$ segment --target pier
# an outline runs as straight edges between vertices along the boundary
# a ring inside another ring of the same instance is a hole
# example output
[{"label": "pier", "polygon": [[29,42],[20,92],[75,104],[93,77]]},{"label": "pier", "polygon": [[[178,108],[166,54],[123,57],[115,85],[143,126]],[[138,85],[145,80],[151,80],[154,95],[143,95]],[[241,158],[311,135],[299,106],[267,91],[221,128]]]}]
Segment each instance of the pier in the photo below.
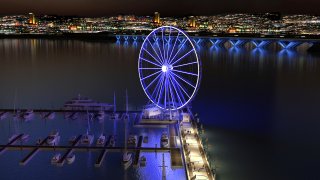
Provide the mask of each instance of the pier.
[{"label": "pier", "polygon": [[64,155],[62,157],[57,163],[57,165],[61,167],[62,166],[63,166],[67,157],[72,153],[73,153],[74,150],[73,147],[78,145],[82,136],[83,135],[79,135],[76,139],[72,144],[70,149],[68,149]]},{"label": "pier", "polygon": [[2,147],[0,150],[0,155],[4,153],[7,149],[7,147],[6,146],[9,146],[14,144],[19,140],[20,140],[23,135],[24,134],[20,134],[13,139],[6,145],[5,144],[5,147]]},{"label": "pier", "polygon": [[[34,148],[22,161],[21,160],[19,164],[21,165],[25,165],[38,153],[41,149],[40,147],[44,144],[45,144],[47,140],[49,137],[49,136],[47,137],[43,140],[42,140],[38,146],[34,146]],[[24,146],[20,146],[21,151],[23,149],[22,147]]]},{"label": "pier", "polygon": [[176,145],[176,138],[177,134],[176,129],[176,124],[171,124],[170,126],[169,124],[169,129],[170,139],[169,144],[170,142],[170,148],[173,148],[170,151],[171,163],[171,167],[174,168],[182,168],[183,166],[183,164],[181,154],[180,148],[177,148]]},{"label": "pier", "polygon": [[192,122],[182,122],[181,125],[181,137],[183,146],[184,156],[185,161],[186,165],[187,172],[189,179],[204,179],[213,180],[215,179],[215,175],[210,169],[208,161],[204,152],[203,147],[200,140],[197,129],[193,126]]},{"label": "pier", "polygon": [[[50,112],[65,113],[70,112],[74,112],[87,113],[87,110],[68,110],[66,109],[61,108],[59,109],[33,109],[33,112],[37,113]],[[127,111],[118,111],[114,112],[113,110],[105,110],[104,112],[108,114],[114,113],[123,114],[121,113],[126,113]],[[12,113],[16,111],[17,110],[11,109],[0,109],[1,112],[7,112]],[[130,113],[141,113],[141,110],[138,110],[134,111],[128,111],[129,114]],[[30,109],[17,109],[20,110],[22,113]],[[99,110],[88,110],[90,112],[99,112]],[[121,117],[120,114],[119,116]]]},{"label": "pier", "polygon": [[[101,167],[102,164],[108,151],[105,149],[103,151],[102,149],[98,158],[95,163],[95,167]],[[111,138],[111,134],[108,138],[108,139],[105,144],[104,146],[107,146],[109,143]]]},{"label": "pier", "polygon": [[[58,163],[57,165],[63,166],[63,165],[65,161],[66,157],[75,151],[84,152],[93,151],[97,151],[101,152],[95,164],[95,167],[100,167],[108,151],[109,152],[122,152],[126,149],[123,147],[109,147],[107,146],[108,142],[103,146],[79,146],[79,141],[81,138],[81,134],[77,139],[72,145],[66,146],[52,146],[44,145],[48,137],[43,140],[39,145],[12,145],[14,144],[6,145],[0,145],[1,149],[5,148],[12,151],[31,150],[31,152],[18,164],[23,165],[27,165],[28,162],[40,151],[66,151],[66,152]],[[148,147],[141,147],[143,139],[143,135],[139,137],[138,147],[127,147],[127,151],[136,153],[135,160],[135,164],[137,165],[139,161],[140,152],[162,152],[179,151],[179,149],[175,148],[164,148],[158,147],[160,148]],[[18,136],[15,141],[19,140]]]},{"label": "pier", "polygon": [[139,136],[138,144],[137,148],[139,149],[137,151],[136,149],[133,165],[133,167],[138,167],[139,165],[140,152],[141,152],[139,148],[141,148],[142,144],[143,136]]}]

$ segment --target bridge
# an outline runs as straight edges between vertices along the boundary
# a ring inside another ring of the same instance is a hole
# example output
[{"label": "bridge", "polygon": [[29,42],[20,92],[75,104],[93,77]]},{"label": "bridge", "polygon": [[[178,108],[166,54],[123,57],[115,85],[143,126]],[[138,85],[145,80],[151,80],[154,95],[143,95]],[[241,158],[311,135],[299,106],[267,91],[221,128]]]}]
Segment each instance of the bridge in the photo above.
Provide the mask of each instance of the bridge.
[{"label": "bridge", "polygon": [[[320,46],[320,39],[316,37],[308,36],[281,36],[283,35],[277,36],[274,35],[270,36],[263,36],[265,35],[257,36],[251,36],[253,37],[245,36],[240,36],[236,34],[235,35],[223,36],[214,35],[210,36],[190,36],[191,39],[196,46],[207,46],[226,47],[226,43],[231,44],[227,47],[234,47],[241,48],[248,44],[252,45],[256,48],[266,48],[271,45],[275,44],[279,46],[283,49],[294,50],[298,47],[303,44],[307,44],[309,48],[315,45]],[[114,34],[115,39],[119,43],[132,43],[143,42],[147,35],[123,34]],[[177,41],[180,44],[184,44],[186,39],[180,36]],[[174,41],[175,38],[171,38],[167,36],[164,36],[164,40],[167,42]],[[160,41],[160,37],[154,37],[154,41],[156,42]]]}]

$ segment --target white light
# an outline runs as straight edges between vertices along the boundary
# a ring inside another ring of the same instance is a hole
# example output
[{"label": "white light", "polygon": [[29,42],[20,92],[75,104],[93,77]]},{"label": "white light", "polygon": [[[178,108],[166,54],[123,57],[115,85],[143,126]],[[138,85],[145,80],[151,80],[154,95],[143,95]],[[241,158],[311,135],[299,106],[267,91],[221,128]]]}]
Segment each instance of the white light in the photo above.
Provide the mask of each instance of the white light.
[{"label": "white light", "polygon": [[162,71],[165,72],[169,71],[168,70],[168,67],[165,65],[162,66]]}]

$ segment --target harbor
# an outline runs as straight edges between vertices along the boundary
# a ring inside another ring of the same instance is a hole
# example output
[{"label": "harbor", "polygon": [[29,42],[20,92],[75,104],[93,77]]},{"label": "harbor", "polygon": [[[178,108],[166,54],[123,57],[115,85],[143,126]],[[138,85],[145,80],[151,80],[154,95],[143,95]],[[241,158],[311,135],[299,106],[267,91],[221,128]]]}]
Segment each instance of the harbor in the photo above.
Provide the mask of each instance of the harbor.
[{"label": "harbor", "polygon": [[[25,151],[29,153],[18,162],[22,166],[27,166],[40,152],[58,152],[62,154],[60,159],[55,164],[56,166],[61,167],[65,164],[67,157],[75,153],[85,153],[92,152],[98,155],[93,166],[97,168],[102,167],[104,163],[108,163],[108,154],[115,153],[122,153],[126,151],[133,154],[132,168],[140,168],[142,155],[144,153],[152,153],[156,154],[169,153],[170,159],[166,164],[170,163],[170,167],[175,169],[180,168],[185,169],[188,175],[189,179],[196,179],[194,175],[198,174],[201,178],[214,179],[209,167],[207,173],[202,173],[201,176],[196,172],[190,173],[193,171],[187,166],[190,164],[190,160],[184,147],[190,144],[190,139],[185,140],[186,136],[183,132],[187,129],[187,124],[190,124],[189,128],[191,128],[191,122],[168,121],[159,119],[154,119],[149,123],[145,123],[146,119],[143,120],[142,111],[138,112],[122,111],[112,112],[108,113],[106,110],[106,117],[103,121],[113,124],[114,123],[124,123],[124,116],[119,116],[120,118],[111,121],[111,115],[115,113],[119,114],[124,113],[124,114],[128,113],[132,124],[132,128],[144,131],[149,128],[154,129],[159,129],[162,135],[156,141],[149,134],[143,133],[137,138],[136,145],[124,147],[122,142],[116,141],[113,147],[110,144],[111,137],[120,136],[115,134],[113,135],[108,135],[103,145],[97,145],[94,143],[87,145],[80,144],[83,134],[76,135],[72,143],[48,145],[48,136],[41,140],[41,138],[28,136],[28,139],[38,139],[36,142],[32,143],[32,141],[21,142],[21,140],[23,133],[19,134],[6,144],[0,144],[0,152],[1,156],[5,155],[6,151]],[[34,110],[34,118],[41,121],[41,111]],[[76,112],[80,113],[78,119],[72,121],[80,121],[86,122],[80,119],[90,112]],[[57,111],[57,119],[64,117],[64,113],[72,111]],[[166,135],[168,145],[162,143],[164,132],[169,134]],[[100,127],[102,123],[97,120],[92,120],[88,122],[95,123]],[[61,137],[61,142],[69,142],[68,137]],[[8,120],[15,116],[12,114],[8,114]],[[22,123],[32,124],[32,120],[25,122]],[[202,148],[201,144],[197,144],[198,149]],[[194,134],[198,132],[189,129]],[[49,110],[50,113],[56,110]],[[1,110],[1,111],[10,112],[10,111]],[[135,132],[135,130],[130,130],[131,132]],[[54,122],[55,118],[50,121]],[[66,119],[62,119],[62,121],[66,121]],[[101,132],[107,134],[109,132]],[[148,163],[148,158],[145,162]],[[180,136],[181,133],[185,135]],[[196,146],[194,143],[192,146]]]}]

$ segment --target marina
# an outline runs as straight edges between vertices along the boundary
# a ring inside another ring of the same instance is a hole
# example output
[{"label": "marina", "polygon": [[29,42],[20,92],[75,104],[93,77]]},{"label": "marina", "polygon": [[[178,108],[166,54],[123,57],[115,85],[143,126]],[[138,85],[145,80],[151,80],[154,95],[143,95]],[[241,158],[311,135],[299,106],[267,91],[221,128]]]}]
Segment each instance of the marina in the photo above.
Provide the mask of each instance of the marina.
[{"label": "marina", "polygon": [[[166,152],[170,154],[170,167],[175,169],[178,168],[187,168],[183,162],[189,163],[193,161],[188,158],[188,151],[182,147],[187,147],[187,145],[194,147],[202,148],[201,143],[197,142],[199,144],[191,144],[191,141],[195,141],[195,139],[190,139],[191,136],[197,133],[192,127],[191,123],[181,122],[179,126],[178,120],[173,122],[158,120],[154,119],[150,126],[152,128],[161,129],[162,133],[161,137],[164,131],[168,129],[168,137],[169,143],[168,147],[160,146],[160,142],[162,138],[158,139],[159,145],[154,147],[147,146],[143,146],[143,144],[148,144],[149,140],[144,140],[151,135],[144,136],[140,135],[137,140],[137,146],[129,146],[125,147],[121,146],[114,146],[116,143],[110,141],[114,141],[115,135],[110,135],[108,136],[103,146],[95,143],[89,144],[81,144],[82,135],[74,136],[67,141],[70,145],[61,145],[48,143],[48,139],[54,134],[56,134],[56,131],[52,131],[47,137],[36,144],[16,144],[22,138],[23,134],[18,135],[7,144],[5,145],[0,145],[0,154],[4,154],[5,151],[30,151],[19,163],[20,165],[25,166],[41,151],[62,152],[58,160],[53,164],[61,168],[67,161],[67,157],[73,157],[73,162],[75,158],[74,153],[77,152],[81,153],[93,152],[99,154],[93,166],[98,168],[102,166],[107,154],[112,153],[120,153],[126,151],[133,154],[132,165],[134,168],[141,167],[141,163],[146,165],[146,159],[140,155],[142,152],[151,153],[157,153]],[[207,170],[202,170],[208,179],[215,179],[213,178],[209,178],[210,176],[214,177],[209,167]],[[191,174],[192,171],[189,167],[188,172],[191,180],[199,172],[194,172]],[[132,113],[131,116],[136,120],[142,112],[138,113]],[[182,137],[182,141],[180,141],[179,130],[177,130],[180,126]],[[136,124],[132,126],[141,130],[141,126]],[[198,154],[193,156],[198,158],[199,150],[193,152]],[[122,119],[115,120],[118,121],[123,122],[125,116],[122,116]],[[186,134],[185,131],[192,131],[193,134]],[[144,124],[143,129],[149,125]],[[35,112],[36,117],[38,112]],[[166,128],[162,129],[164,125]],[[141,122],[141,119],[137,121]]]}]

